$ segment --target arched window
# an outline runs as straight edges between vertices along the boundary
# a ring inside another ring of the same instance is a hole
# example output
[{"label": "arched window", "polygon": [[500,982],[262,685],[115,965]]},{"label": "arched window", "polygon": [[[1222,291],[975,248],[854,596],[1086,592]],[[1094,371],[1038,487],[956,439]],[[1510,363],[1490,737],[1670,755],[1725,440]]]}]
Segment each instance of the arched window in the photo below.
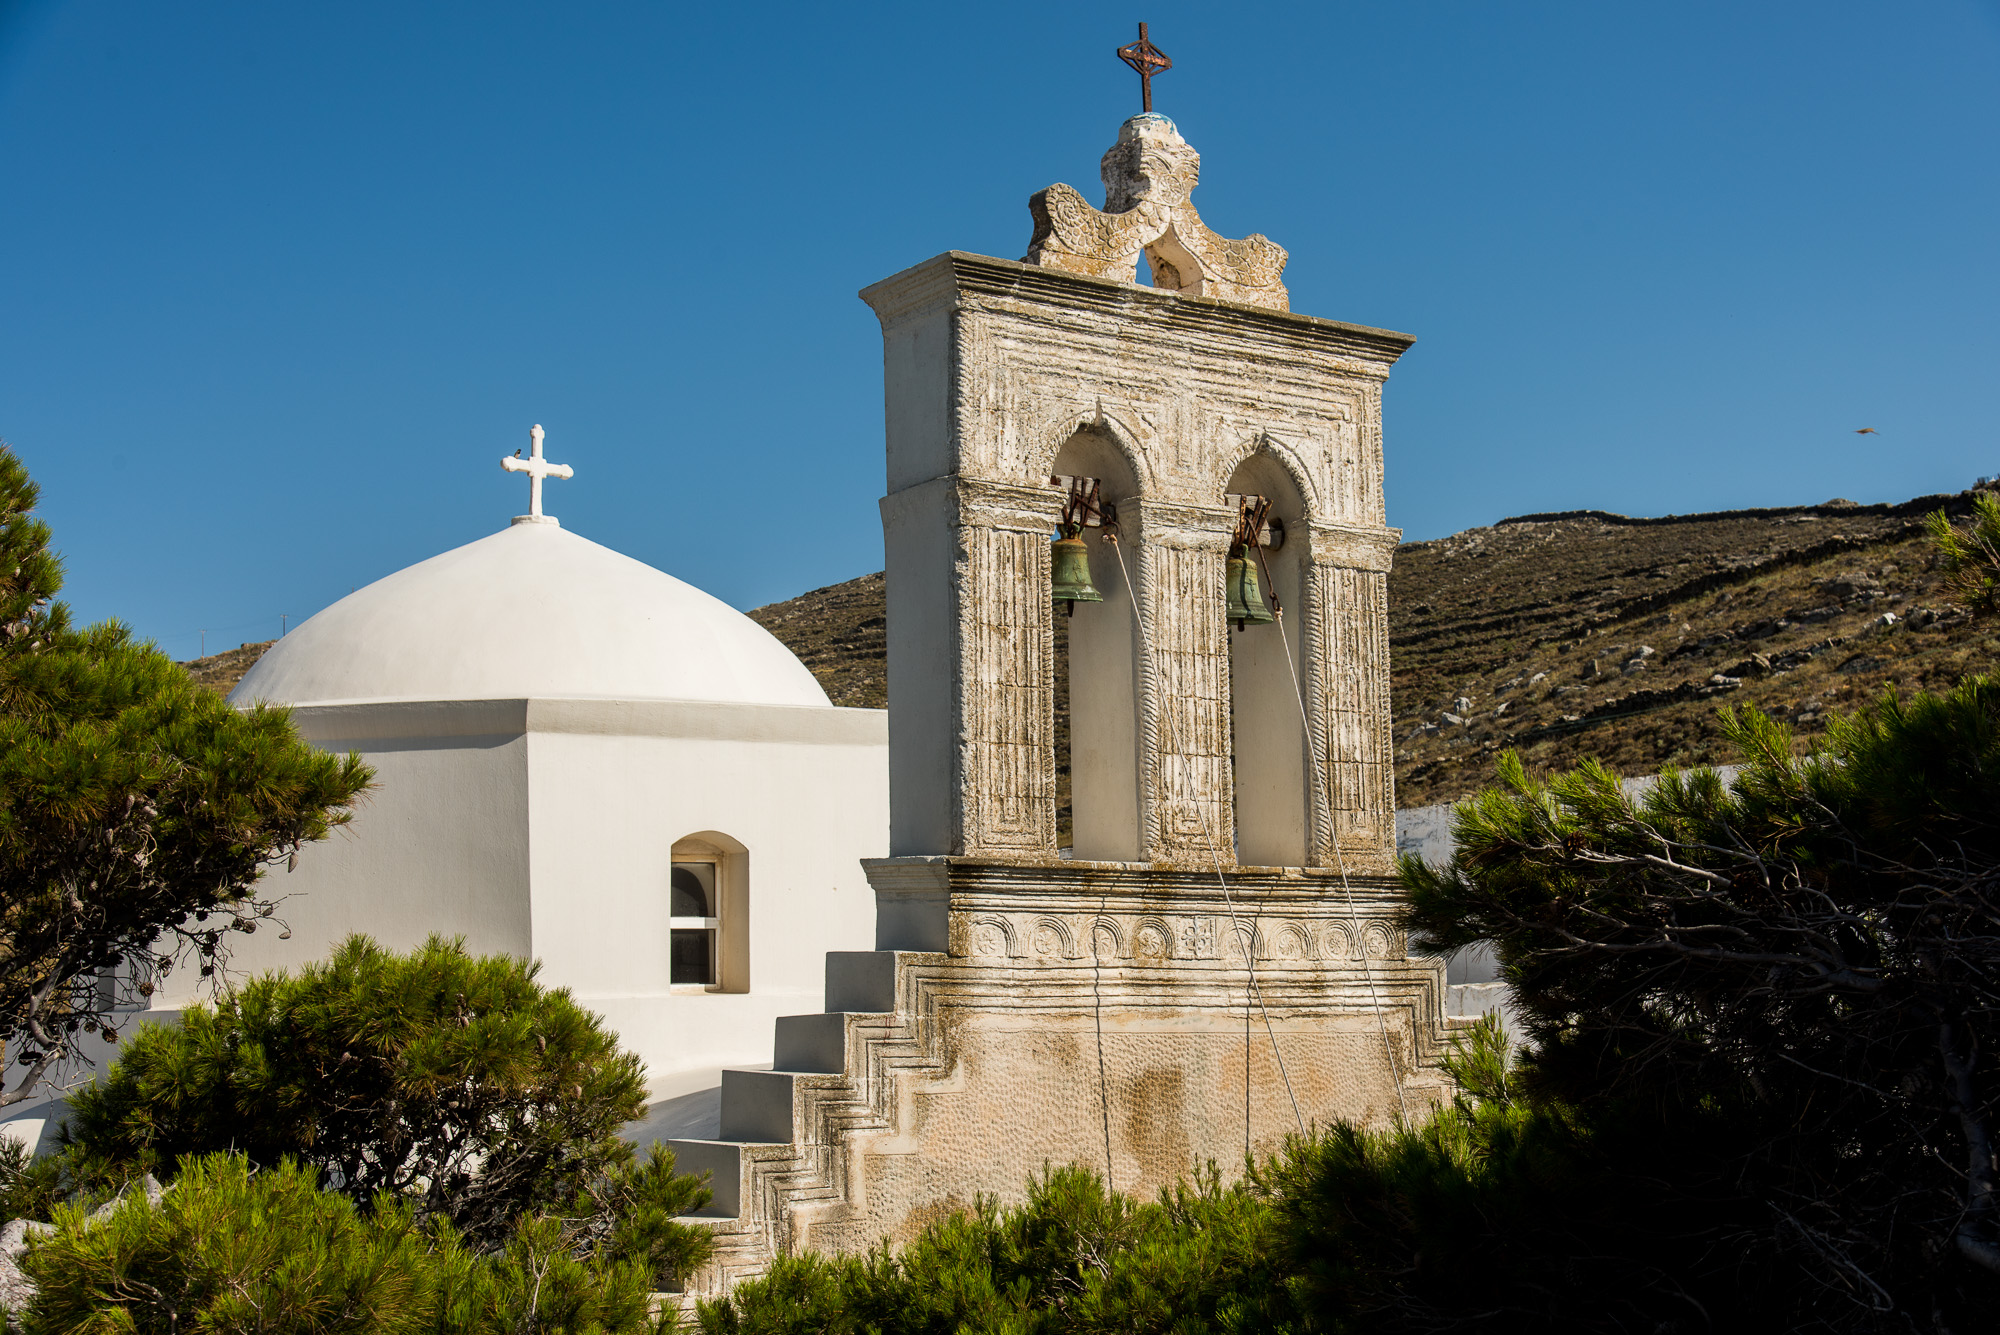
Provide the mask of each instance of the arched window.
[{"label": "arched window", "polygon": [[748,855],[744,845],[729,836],[710,831],[684,838],[673,844],[669,887],[668,979],[672,988],[730,992],[749,991],[749,950]]},{"label": "arched window", "polygon": [[674,861],[671,874],[670,970],[672,984],[714,986],[717,981],[719,914],[717,910],[717,865],[710,861]]}]

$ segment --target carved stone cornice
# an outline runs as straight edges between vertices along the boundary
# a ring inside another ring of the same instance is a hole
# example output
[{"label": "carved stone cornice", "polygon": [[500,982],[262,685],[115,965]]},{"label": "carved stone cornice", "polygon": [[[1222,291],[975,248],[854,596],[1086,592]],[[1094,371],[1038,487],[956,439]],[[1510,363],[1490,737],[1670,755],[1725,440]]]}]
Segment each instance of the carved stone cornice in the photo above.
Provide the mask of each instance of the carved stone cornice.
[{"label": "carved stone cornice", "polygon": [[[1061,858],[925,856],[864,859],[864,867],[878,894],[981,896],[1018,896],[1024,904],[1038,896],[1133,899],[1203,897],[1226,898],[1212,864],[1182,865],[1153,862],[1111,862]],[[1234,867],[1225,872],[1230,895],[1255,896],[1258,902],[1315,905],[1353,896],[1359,904],[1375,906],[1402,904],[1404,897],[1391,868],[1351,869],[1345,878],[1334,867]]]},{"label": "carved stone cornice", "polygon": [[1236,522],[1235,512],[1225,505],[1203,506],[1143,497],[1121,504],[1121,517],[1134,521],[1147,544],[1165,547],[1222,552],[1226,550]]},{"label": "carved stone cornice", "polygon": [[1051,533],[1062,504],[1063,493],[1053,488],[962,475],[956,480],[961,523],[1014,532],[1045,534]]},{"label": "carved stone cornice", "polygon": [[1310,526],[1311,556],[1314,564],[1385,573],[1391,569],[1395,552],[1400,542],[1401,530],[1393,528],[1374,528],[1344,525],[1314,524]]},{"label": "carved stone cornice", "polygon": [[1376,379],[1386,378],[1392,364],[1417,340],[1412,335],[1234,302],[1180,294],[961,251],[948,251],[862,290],[859,294],[885,323],[905,321],[934,304],[974,309],[987,302],[1026,305],[1100,316],[1111,322],[1161,326],[1170,331],[1209,336],[1237,345],[1251,345],[1274,357],[1302,354],[1316,358],[1338,358],[1345,373]]},{"label": "carved stone cornice", "polygon": [[1244,941],[1252,941],[1259,968],[1358,970],[1363,959],[1409,968],[1401,923],[1405,900],[1392,876],[1302,869],[1233,868],[1223,880],[1209,870],[1142,864],[937,857],[866,860],[863,865],[877,894],[879,920],[904,936],[879,943],[885,948],[941,950],[952,959],[1058,967],[1079,961],[1193,968],[1245,966]]},{"label": "carved stone cornice", "polygon": [[861,289],[857,295],[871,307],[885,325],[921,317],[934,309],[956,308],[963,288],[954,267],[946,261],[957,252],[947,252],[928,261],[915,265]]}]

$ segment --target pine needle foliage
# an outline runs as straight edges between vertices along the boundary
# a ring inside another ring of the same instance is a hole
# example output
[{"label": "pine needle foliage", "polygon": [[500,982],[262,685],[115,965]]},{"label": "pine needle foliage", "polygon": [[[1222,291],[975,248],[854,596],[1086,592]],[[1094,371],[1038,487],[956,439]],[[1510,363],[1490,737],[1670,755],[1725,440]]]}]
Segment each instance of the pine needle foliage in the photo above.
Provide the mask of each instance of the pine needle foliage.
[{"label": "pine needle foliage", "polygon": [[[1750,1293],[1778,1325],[1834,1329],[1953,1328],[2000,1295],[2000,1212],[1994,1136],[2000,1086],[1990,1055],[2000,1043],[2000,682],[1974,676],[1944,695],[1891,696],[1832,726],[1816,753],[1798,758],[1788,729],[1754,710],[1722,715],[1746,766],[1731,787],[1712,771],[1673,773],[1636,798],[1598,765],[1537,781],[1511,755],[1500,763],[1502,785],[1457,809],[1455,861],[1443,870],[1405,859],[1413,947],[1437,951],[1492,940],[1535,1050],[1516,1083],[1537,1107],[1562,1108],[1586,1132],[1601,1175],[1639,1180],[1650,1162],[1672,1165],[1672,1189],[1654,1189],[1654,1254],[1680,1258],[1650,1289],[1655,1307],[1671,1306],[1666,1278],[1709,1311]],[[1632,1143],[1635,1128],[1674,1156]],[[1744,1266],[1762,1277],[1754,1291],[1741,1286]]]},{"label": "pine needle foliage", "polygon": [[40,492],[13,451],[0,442],[0,643],[10,644],[59,633],[67,628],[67,611],[52,601],[62,585],[62,563],[49,546],[52,535],[47,524],[32,517]]},{"label": "pine needle foliage", "polygon": [[62,576],[46,524],[30,517],[38,495],[19,459],[0,445],[0,1053],[21,1077],[0,1094],[0,1108],[32,1096],[46,1075],[74,1058],[82,1035],[115,1036],[119,1007],[185,959],[210,978],[227,957],[230,933],[272,930],[272,905],[255,897],[261,871],[345,822],[371,775],[358,756],[328,756],[300,740],[283,709],[236,710],[194,683],[177,664],[114,622],[76,629],[56,595]]},{"label": "pine needle foliage", "polygon": [[58,1207],[79,1195],[60,1155],[36,1156],[24,1142],[10,1137],[0,1137],[0,1224],[22,1219],[41,1221],[49,1219]]},{"label": "pine needle foliage", "polygon": [[524,1219],[496,1255],[471,1249],[444,1220],[421,1221],[405,1202],[388,1202],[364,1212],[346,1195],[319,1189],[312,1170],[292,1160],[260,1172],[239,1154],[192,1157],[158,1203],[136,1193],[95,1221],[75,1206],[58,1213],[56,1233],[34,1241],[23,1264],[38,1291],[19,1319],[24,1335],[110,1335],[114,1332],[198,1332],[216,1335],[633,1335],[674,1329],[673,1311],[656,1312],[647,1267],[637,1260],[577,1256],[554,1218]]},{"label": "pine needle foliage", "polygon": [[943,1335],[947,1332],[1156,1332],[1272,1330],[1262,1295],[1270,1282],[1261,1258],[1268,1248],[1269,1209],[1245,1187],[1222,1187],[1212,1168],[1198,1175],[1194,1184],[1145,1205],[1109,1191],[1090,1169],[1071,1167],[1045,1171],[1030,1183],[1023,1206],[1002,1210],[991,1198],[934,1222],[900,1252],[882,1246],[864,1256],[829,1258],[810,1253],[780,1258],[766,1277],[739,1285],[728,1298],[699,1306],[697,1320],[705,1335],[804,1335],[808,1332]]},{"label": "pine needle foliage", "polygon": [[190,1007],[177,1026],[147,1026],[129,1037],[102,1082],[76,1093],[61,1137],[79,1163],[101,1170],[142,1166],[171,1178],[190,1157],[234,1150],[262,1169],[294,1159],[322,1173],[325,1184],[358,1203],[408,1202],[420,1219],[448,1219],[470,1244],[490,1251],[509,1245],[519,1219],[539,1212],[562,1216],[573,1248],[642,1258],[666,1280],[688,1272],[706,1256],[707,1233],[672,1222],[709,1199],[699,1181],[672,1173],[672,1157],[663,1148],[641,1163],[616,1133],[645,1107],[640,1062],[567,993],[538,983],[539,965],[508,956],[471,956],[459,942],[435,938],[409,954],[393,953],[357,935],[320,964],[253,977],[209,1006]]},{"label": "pine needle foliage", "polygon": [[1957,528],[1942,508],[1925,517],[1930,538],[1954,601],[1976,616],[2000,610],[2000,497],[1987,490],[1974,495],[1972,523],[1964,530]]}]

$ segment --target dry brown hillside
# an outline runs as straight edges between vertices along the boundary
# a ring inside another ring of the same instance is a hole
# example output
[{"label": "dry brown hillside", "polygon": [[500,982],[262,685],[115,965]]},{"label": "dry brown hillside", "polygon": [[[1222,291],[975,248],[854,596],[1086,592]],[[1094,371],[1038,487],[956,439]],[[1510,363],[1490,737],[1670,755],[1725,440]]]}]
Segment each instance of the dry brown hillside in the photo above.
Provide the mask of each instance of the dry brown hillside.
[{"label": "dry brown hillside", "polygon": [[1822,730],[1828,714],[1849,709],[1886,688],[1939,687],[1995,661],[1991,630],[1951,611],[1937,589],[1920,516],[1933,509],[1969,510],[1970,493],[1869,507],[1838,500],[1818,506],[1640,520],[1599,513],[1528,516],[1401,549],[1390,581],[1398,803],[1411,806],[1460,798],[1489,780],[1494,752],[1515,747],[1535,770],[1554,769],[1594,755],[1625,775],[1733,758],[1715,716],[1720,705],[1756,705],[1793,723],[1803,742]]},{"label": "dry brown hillside", "polygon": [[[1920,527],[1922,514],[1941,507],[1961,513],[1969,509],[1970,492],[1882,506],[1834,500],[1820,505],[1644,519],[1594,512],[1526,516],[1400,549],[1390,579],[1393,708],[1399,804],[1413,806],[1462,798],[1491,779],[1493,755],[1511,746],[1544,771],[1594,755],[1626,775],[1732,758],[1715,716],[1720,704],[1755,704],[1794,723],[1803,742],[1823,729],[1825,718],[1889,687],[1939,686],[1993,664],[2000,640],[1950,610],[1938,594]],[[838,704],[880,706],[885,699],[882,581],[874,575],[750,613],[801,653]]]},{"label": "dry brown hillside", "polygon": [[275,641],[242,644],[236,648],[213,655],[188,661],[182,664],[198,682],[226,695],[239,683],[241,679]]},{"label": "dry brown hillside", "polygon": [[882,709],[887,705],[885,576],[879,572],[752,610],[749,615],[787,645],[816,674],[834,705]]},{"label": "dry brown hillside", "polygon": [[[1939,593],[1919,522],[1930,509],[1969,510],[1970,492],[1887,505],[1827,504],[1644,519],[1594,512],[1526,516],[1400,549],[1390,579],[1394,731],[1400,805],[1412,806],[1460,798],[1490,780],[1493,755],[1511,746],[1542,770],[1597,756],[1623,774],[1730,758],[1714,714],[1720,704],[1754,704],[1794,722],[1803,740],[1822,730],[1825,718],[1885,689],[1945,685],[1967,671],[1991,669],[2000,646],[1991,629],[1951,612]],[[884,578],[878,572],[749,613],[799,654],[839,705],[881,707],[886,703]],[[226,691],[266,646],[245,646],[187,666]]]}]

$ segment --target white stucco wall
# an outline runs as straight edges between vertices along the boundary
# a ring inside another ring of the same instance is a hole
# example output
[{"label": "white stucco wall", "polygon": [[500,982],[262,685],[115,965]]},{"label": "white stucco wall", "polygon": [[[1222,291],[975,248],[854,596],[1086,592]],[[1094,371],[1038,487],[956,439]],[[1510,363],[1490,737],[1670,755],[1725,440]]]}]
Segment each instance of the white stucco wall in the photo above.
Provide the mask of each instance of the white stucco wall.
[{"label": "white stucco wall", "polygon": [[[537,699],[451,702],[379,702],[298,707],[293,716],[305,737],[330,751],[358,750],[377,771],[377,784],[351,825],[266,876],[265,892],[282,897],[289,941],[268,930],[239,939],[230,970],[236,976],[318,960],[349,933],[362,932],[395,949],[409,949],[434,933],[462,936],[473,951],[539,958],[545,984],[568,988],[644,1059],[655,1087],[679,1089],[674,1077],[768,1060],[777,1016],[822,1011],[825,952],[874,948],[875,905],[860,861],[888,853],[887,721],[884,711],[708,702]],[[672,986],[669,980],[668,885],[675,842],[716,831],[748,850],[749,990],[721,993]],[[193,978],[176,976],[153,999],[162,1010],[200,999]]]},{"label": "white stucco wall", "polygon": [[[876,906],[859,860],[888,852],[888,786],[885,714],[874,710],[699,703],[698,702],[530,701],[529,752],[534,947],[548,981],[569,987],[646,1059],[653,1081],[694,1069],[769,1061],[776,1016],[822,1011],[825,952],[873,949]],[[668,969],[668,886],[672,847],[679,839],[713,830],[748,849],[749,991],[705,992],[671,988]]]},{"label": "white stucco wall", "polygon": [[[292,931],[287,941],[270,929],[234,939],[230,973],[239,976],[323,959],[335,943],[359,931],[396,950],[413,948],[433,933],[464,937],[468,948],[480,953],[531,954],[529,901],[528,754],[525,701],[467,701],[307,707],[292,711],[301,734],[324,750],[361,751],[378,776],[350,824],[301,852],[294,867],[268,870],[259,893],[283,901],[277,914]],[[178,972],[152,998],[156,1008],[176,1008],[201,998],[197,978]]]}]

